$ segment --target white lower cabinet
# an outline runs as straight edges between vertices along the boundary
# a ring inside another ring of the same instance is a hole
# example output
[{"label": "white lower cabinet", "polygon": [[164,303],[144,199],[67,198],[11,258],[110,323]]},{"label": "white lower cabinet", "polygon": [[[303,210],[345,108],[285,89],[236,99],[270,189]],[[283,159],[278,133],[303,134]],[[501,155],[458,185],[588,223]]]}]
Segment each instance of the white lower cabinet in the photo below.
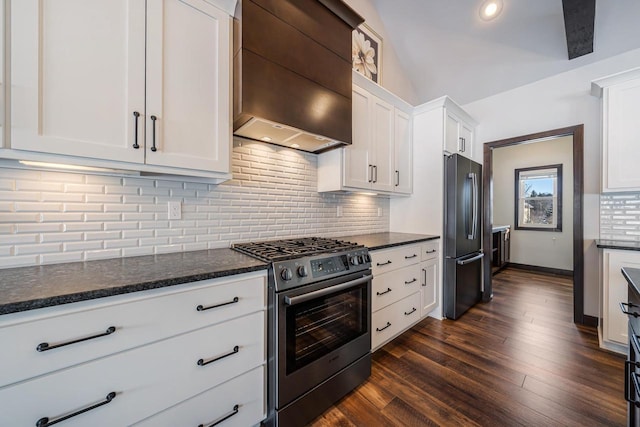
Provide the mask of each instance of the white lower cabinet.
[{"label": "white lower cabinet", "polygon": [[[59,351],[72,365],[53,363],[50,370],[39,376],[41,370],[31,371],[25,366],[16,365],[14,376],[22,380],[0,388],[0,399],[3,409],[0,413],[0,426],[38,425],[40,419],[48,418],[50,423],[65,417],[64,426],[109,426],[130,425],[186,401],[207,394],[215,387],[229,388],[232,383],[243,387],[247,382],[238,378],[259,367],[261,381],[249,381],[250,386],[233,391],[261,404],[245,402],[254,408],[237,418],[241,423],[230,422],[224,425],[247,425],[259,423],[265,416],[265,380],[262,372],[266,359],[265,325],[266,293],[266,275],[262,272],[229,278],[206,281],[208,286],[203,288],[196,283],[175,286],[185,291],[166,290],[169,295],[159,296],[157,290],[149,291],[155,298],[142,298],[146,292],[134,293],[135,303],[114,305],[127,315],[121,324],[117,311],[108,310],[109,298],[96,300],[94,310],[82,302],[83,310],[74,313],[74,304],[59,309],[58,315],[40,316],[37,321],[43,326],[49,317],[53,323],[62,318],[72,323],[89,323],[103,317],[103,309],[109,313],[108,319],[118,328],[135,330],[137,325],[142,325],[138,333],[139,343],[133,345],[128,341],[112,341],[108,351],[109,336],[70,344],[40,353],[31,345],[38,333],[37,328],[22,329],[27,322],[17,322],[4,327],[4,345],[8,348],[19,347],[20,341],[26,341],[38,358],[43,360]],[[210,413],[209,418],[216,419],[216,414],[227,413],[226,400],[204,402],[199,414]],[[242,296],[244,287],[253,290],[233,303],[226,304],[230,286],[235,288],[234,293]],[[89,345],[101,341],[101,352],[109,353],[102,357]],[[172,309],[163,302],[163,298],[174,298],[176,304]],[[150,327],[144,326],[154,322],[160,331],[165,330],[165,335],[160,335]],[[0,324],[11,321],[12,315],[0,316]],[[154,425],[186,425],[166,421]],[[166,312],[154,311],[155,305],[164,306]],[[184,311],[181,302],[187,301],[194,296]],[[204,309],[198,310],[194,302],[201,302]],[[136,308],[137,320],[128,308]],[[174,322],[183,328],[177,333]],[[145,340],[145,335],[152,336],[152,340]],[[208,324],[200,319],[209,318]],[[37,309],[32,315],[38,317]]]},{"label": "white lower cabinet", "polygon": [[425,317],[437,306],[438,302],[439,267],[439,259],[435,258],[428,261],[423,262],[420,264],[422,280],[421,285],[421,317]]},{"label": "white lower cabinet", "polygon": [[371,251],[373,277],[372,290],[372,350],[376,350],[412,326],[429,313],[438,305],[439,274],[439,241],[429,241],[422,244],[408,244],[391,248]]},{"label": "white lower cabinet", "polygon": [[628,344],[628,317],[620,310],[620,302],[628,302],[628,285],[626,279],[622,276],[621,267],[627,267],[640,268],[640,252],[635,251],[615,250],[605,249],[603,252],[603,295],[602,320],[600,324],[602,339],[602,346],[611,350],[622,352],[626,352],[626,348]]},{"label": "white lower cabinet", "polygon": [[257,419],[264,419],[265,399],[261,391],[265,378],[265,370],[262,366],[233,379],[142,421],[134,425],[138,427],[156,427],[191,426],[195,427],[200,425],[209,426],[215,424],[222,426],[249,426],[255,423]]}]

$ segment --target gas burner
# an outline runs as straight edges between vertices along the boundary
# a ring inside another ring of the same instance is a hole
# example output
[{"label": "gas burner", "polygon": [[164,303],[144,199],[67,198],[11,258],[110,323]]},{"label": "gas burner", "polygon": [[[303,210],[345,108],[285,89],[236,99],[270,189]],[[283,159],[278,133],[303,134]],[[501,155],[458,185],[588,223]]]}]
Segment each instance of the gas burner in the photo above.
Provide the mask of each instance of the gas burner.
[{"label": "gas burner", "polygon": [[232,248],[238,251],[262,260],[268,262],[273,262],[297,258],[320,253],[327,253],[350,250],[361,246],[354,243],[333,239],[314,237],[303,238],[234,244]]}]

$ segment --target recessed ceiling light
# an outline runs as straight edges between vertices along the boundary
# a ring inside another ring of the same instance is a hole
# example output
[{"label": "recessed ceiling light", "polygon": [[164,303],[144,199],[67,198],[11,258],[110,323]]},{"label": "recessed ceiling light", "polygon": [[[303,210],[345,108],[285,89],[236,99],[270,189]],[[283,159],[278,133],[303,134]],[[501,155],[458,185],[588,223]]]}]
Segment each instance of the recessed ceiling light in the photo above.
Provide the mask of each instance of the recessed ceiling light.
[{"label": "recessed ceiling light", "polygon": [[491,20],[497,17],[501,13],[503,6],[503,0],[487,0],[482,3],[480,10],[480,17],[484,20]]},{"label": "recessed ceiling light", "polygon": [[273,140],[271,138],[267,136],[264,136],[261,139],[262,141],[269,142]]}]

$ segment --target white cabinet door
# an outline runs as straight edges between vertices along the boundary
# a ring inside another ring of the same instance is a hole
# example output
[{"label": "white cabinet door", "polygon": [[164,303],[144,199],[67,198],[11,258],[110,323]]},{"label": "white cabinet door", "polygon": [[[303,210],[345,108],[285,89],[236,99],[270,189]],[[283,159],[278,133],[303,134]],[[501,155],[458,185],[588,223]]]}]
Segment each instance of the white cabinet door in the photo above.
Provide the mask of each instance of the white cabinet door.
[{"label": "white cabinet door", "polygon": [[628,317],[622,313],[619,303],[628,301],[628,285],[621,272],[621,267],[629,267],[640,268],[640,252],[628,251],[604,250],[603,293],[603,327],[602,332],[604,341],[610,341],[625,346],[628,344]]},{"label": "white cabinet door", "polygon": [[11,148],[33,151],[141,163],[144,159],[144,150],[133,148],[136,139],[134,111],[140,113],[137,138],[140,144],[144,134],[145,36],[145,0],[58,0],[54,1],[20,0],[11,4],[11,73],[12,77],[11,116]]},{"label": "white cabinet door", "polygon": [[609,87],[605,90],[603,110],[604,117],[603,124],[603,191],[635,191],[640,190],[640,168],[638,168],[638,148],[640,144],[640,126],[637,121],[640,116],[640,78]]},{"label": "white cabinet door", "polygon": [[362,188],[367,189],[371,187],[371,171],[372,161],[371,157],[370,100],[370,94],[366,91],[356,86],[353,86],[352,97],[352,144],[348,147],[344,149],[344,185],[348,187]]},{"label": "white cabinet door", "polygon": [[439,273],[438,269],[439,263],[439,258],[434,258],[421,264],[422,281],[421,285],[421,317],[425,317],[436,307],[438,303]]},{"label": "white cabinet door", "polygon": [[371,136],[373,148],[375,150],[373,158],[374,172],[374,180],[372,188],[375,190],[386,191],[390,192],[394,190],[395,173],[394,150],[394,107],[390,104],[372,95],[371,105],[370,126],[372,130]]},{"label": "white cabinet door", "polygon": [[463,121],[453,113],[445,109],[445,125],[444,148],[444,152],[451,154],[460,154],[468,158],[472,158],[473,144],[473,127]]},{"label": "white cabinet door", "polygon": [[462,154],[469,158],[473,158],[473,128],[469,125],[462,121],[459,121],[459,139],[462,145]]},{"label": "white cabinet door", "polygon": [[228,172],[231,140],[229,121],[230,112],[229,43],[229,15],[203,0],[147,0],[147,81],[146,160],[147,164],[223,172]]},{"label": "white cabinet door", "polygon": [[412,165],[413,161],[411,124],[411,120],[409,115],[397,109],[395,111],[395,121],[394,125],[395,135],[395,185],[394,192],[404,194],[411,194],[412,190]]}]

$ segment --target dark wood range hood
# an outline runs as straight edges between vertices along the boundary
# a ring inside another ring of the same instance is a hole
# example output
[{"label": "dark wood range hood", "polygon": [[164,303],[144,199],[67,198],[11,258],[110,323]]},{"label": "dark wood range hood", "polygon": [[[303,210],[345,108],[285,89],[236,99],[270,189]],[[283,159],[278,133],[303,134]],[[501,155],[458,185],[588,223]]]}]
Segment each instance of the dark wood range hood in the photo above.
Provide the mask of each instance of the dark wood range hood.
[{"label": "dark wood range hood", "polygon": [[365,20],[340,0],[240,0],[236,9],[234,24],[234,135],[291,147],[315,153],[350,144],[352,140],[352,107],[351,50],[352,30]]}]

